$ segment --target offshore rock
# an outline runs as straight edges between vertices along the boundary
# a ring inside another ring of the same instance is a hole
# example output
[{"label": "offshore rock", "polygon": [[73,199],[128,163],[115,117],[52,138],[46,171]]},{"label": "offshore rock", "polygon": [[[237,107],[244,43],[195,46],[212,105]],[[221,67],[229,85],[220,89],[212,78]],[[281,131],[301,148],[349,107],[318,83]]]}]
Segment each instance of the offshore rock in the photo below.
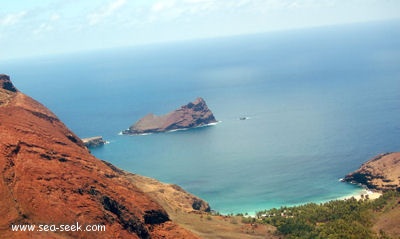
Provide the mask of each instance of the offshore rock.
[{"label": "offshore rock", "polygon": [[124,134],[135,134],[154,133],[163,132],[180,129],[184,129],[193,128],[206,125],[217,122],[213,114],[206,104],[203,98],[197,98],[196,100],[183,106],[180,108],[165,115],[157,116],[151,113],[147,115],[138,121],[128,129],[121,132]]},{"label": "offshore rock", "polygon": [[396,152],[394,153],[387,153],[379,155],[370,160],[365,163],[357,170],[347,175],[342,181],[363,185],[371,189],[382,191],[393,190],[400,190],[400,152]]},{"label": "offshore rock", "polygon": [[93,136],[95,137],[83,138],[82,139],[82,140],[86,147],[90,148],[95,147],[101,146],[107,143],[108,142],[104,140],[102,136]]}]

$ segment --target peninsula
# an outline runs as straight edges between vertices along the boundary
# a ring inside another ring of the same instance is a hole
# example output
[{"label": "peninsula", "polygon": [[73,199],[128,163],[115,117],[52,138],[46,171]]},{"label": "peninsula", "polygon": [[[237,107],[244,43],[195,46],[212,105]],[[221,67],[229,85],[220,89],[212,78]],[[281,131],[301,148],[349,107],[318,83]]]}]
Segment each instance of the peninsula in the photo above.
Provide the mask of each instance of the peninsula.
[{"label": "peninsula", "polygon": [[347,175],[343,180],[344,182],[348,182],[356,184],[360,184],[365,186],[370,189],[375,190],[382,191],[395,190],[400,191],[400,152],[396,152],[392,153],[387,153],[381,154],[375,157],[363,164],[361,166],[359,169]]},{"label": "peninsula", "polygon": [[128,129],[121,132],[124,134],[137,134],[154,133],[163,132],[180,129],[184,129],[193,128],[206,125],[217,122],[213,114],[207,105],[203,98],[199,98],[194,101],[185,105],[180,108],[169,113],[161,116],[157,116],[151,113],[142,118]]}]

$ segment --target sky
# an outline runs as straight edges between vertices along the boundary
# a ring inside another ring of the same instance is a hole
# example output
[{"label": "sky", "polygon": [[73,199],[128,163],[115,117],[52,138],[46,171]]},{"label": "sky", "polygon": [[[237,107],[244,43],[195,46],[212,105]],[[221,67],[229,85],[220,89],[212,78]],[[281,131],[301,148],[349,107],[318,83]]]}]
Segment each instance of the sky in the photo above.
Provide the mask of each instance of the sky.
[{"label": "sky", "polygon": [[294,29],[321,26],[395,19],[400,19],[400,0],[95,0],[0,0],[0,60],[84,51],[89,50],[129,46],[204,38],[212,38],[224,36],[287,30]]}]

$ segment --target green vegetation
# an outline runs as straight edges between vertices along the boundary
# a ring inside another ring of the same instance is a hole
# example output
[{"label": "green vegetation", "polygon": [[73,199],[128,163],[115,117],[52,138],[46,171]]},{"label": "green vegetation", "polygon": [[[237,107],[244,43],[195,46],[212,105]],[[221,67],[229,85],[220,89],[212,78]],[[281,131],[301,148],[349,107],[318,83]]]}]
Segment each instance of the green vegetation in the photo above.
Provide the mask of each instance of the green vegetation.
[{"label": "green vegetation", "polygon": [[311,203],[299,206],[291,207],[282,207],[278,209],[265,210],[257,213],[257,218],[263,222],[273,225],[277,228],[277,234],[282,235],[290,239],[299,238],[320,239],[356,239],[361,238],[365,239],[388,238],[382,230],[377,234],[371,230],[374,216],[391,208],[400,201],[400,192],[391,191],[386,193],[378,199],[374,200],[357,200],[353,198],[346,200],[336,200],[321,204]]}]

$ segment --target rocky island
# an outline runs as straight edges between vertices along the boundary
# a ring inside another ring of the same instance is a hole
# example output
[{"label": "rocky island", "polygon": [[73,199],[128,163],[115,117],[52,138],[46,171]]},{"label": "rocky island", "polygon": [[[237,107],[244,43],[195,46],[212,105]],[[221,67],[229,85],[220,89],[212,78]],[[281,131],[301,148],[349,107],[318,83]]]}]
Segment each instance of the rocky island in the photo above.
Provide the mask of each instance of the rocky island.
[{"label": "rocky island", "polygon": [[95,137],[83,138],[81,139],[85,145],[85,146],[89,148],[102,146],[103,145],[107,143],[108,142],[104,140],[102,136],[93,136]]},{"label": "rocky island", "polygon": [[373,158],[365,163],[357,170],[347,175],[342,181],[363,185],[373,190],[383,191],[394,190],[400,191],[400,152],[396,152],[394,153],[385,153],[377,156]]},{"label": "rocky island", "polygon": [[199,97],[194,101],[185,105],[180,108],[169,113],[161,116],[157,116],[151,113],[147,115],[138,121],[128,129],[121,132],[124,134],[137,134],[154,133],[163,132],[180,129],[184,129],[193,128],[206,125],[217,122],[213,114],[206,104],[207,103],[203,99]]}]

